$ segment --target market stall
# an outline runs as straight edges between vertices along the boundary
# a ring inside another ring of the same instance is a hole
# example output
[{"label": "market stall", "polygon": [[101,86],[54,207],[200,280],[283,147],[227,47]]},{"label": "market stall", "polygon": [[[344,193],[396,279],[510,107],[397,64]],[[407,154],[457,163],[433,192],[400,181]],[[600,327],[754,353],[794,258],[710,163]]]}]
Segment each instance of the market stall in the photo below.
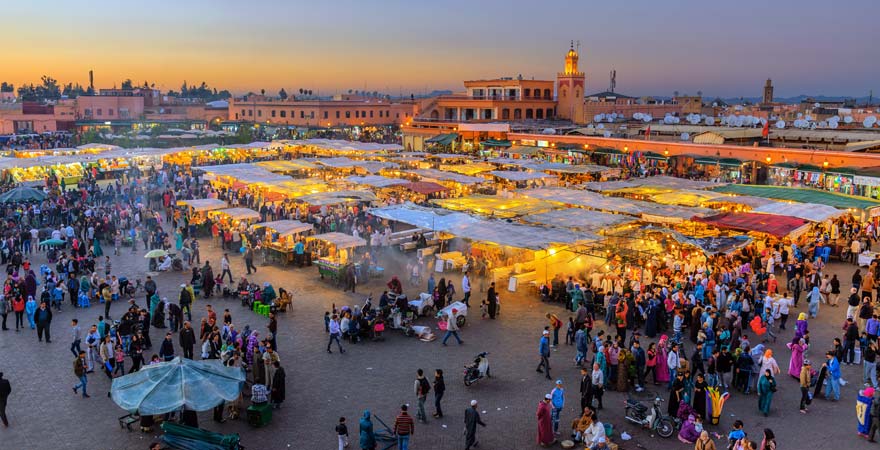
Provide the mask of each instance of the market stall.
[{"label": "market stall", "polygon": [[361,238],[337,232],[331,232],[307,237],[307,246],[312,255],[312,259],[318,268],[322,279],[329,278],[338,284],[346,277],[347,264],[354,264],[356,273],[360,271],[360,263],[355,261],[355,252],[357,247],[366,246],[366,241]]},{"label": "market stall", "polygon": [[494,170],[487,173],[496,180],[500,188],[510,190],[531,187],[535,187],[556,186],[558,182],[557,176],[541,172],[523,171],[506,171]]},{"label": "market stall", "polygon": [[637,219],[631,216],[619,214],[613,214],[578,208],[568,208],[555,210],[523,217],[524,222],[547,226],[567,228],[579,231],[590,231],[596,233],[602,234],[607,230],[621,226],[636,223]]},{"label": "market stall", "polygon": [[[252,228],[256,230],[258,237],[262,236],[263,247],[268,251],[269,259],[286,264],[290,264],[296,262],[297,253],[296,248],[297,243],[301,241],[304,235],[308,234],[314,229],[313,225],[294,220],[280,220],[276,221],[264,222],[253,224]],[[306,261],[300,261],[299,264],[311,265],[311,255],[303,250],[302,254]]]},{"label": "market stall", "polygon": [[200,226],[206,223],[208,219],[208,212],[227,208],[228,206],[226,201],[213,198],[207,198],[205,199],[200,199],[184,200],[178,201],[178,206],[185,207],[185,212],[186,222],[191,226]]},{"label": "market stall", "polygon": [[809,227],[809,221],[800,218],[753,213],[737,213],[728,212],[708,217],[697,217],[692,220],[723,229],[728,229],[740,231],[761,233],[778,238],[790,237],[795,238],[807,231]]}]

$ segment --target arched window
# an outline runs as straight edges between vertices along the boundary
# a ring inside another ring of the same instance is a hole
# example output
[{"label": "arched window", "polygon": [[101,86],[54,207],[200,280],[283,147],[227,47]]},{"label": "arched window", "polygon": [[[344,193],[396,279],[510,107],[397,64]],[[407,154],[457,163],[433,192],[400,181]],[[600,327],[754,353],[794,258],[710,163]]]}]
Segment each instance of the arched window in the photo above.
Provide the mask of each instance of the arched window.
[{"label": "arched window", "polygon": [[544,89],[544,99],[551,99],[552,97],[551,90],[549,89]]},{"label": "arched window", "polygon": [[567,90],[564,88],[563,88],[559,91],[559,95],[560,99],[566,98],[567,94]]},{"label": "arched window", "polygon": [[510,110],[506,108],[505,108],[503,109],[502,110],[502,115],[501,119],[504,120],[509,120],[510,116]]},{"label": "arched window", "polygon": [[514,120],[521,120],[522,118],[522,110],[518,108],[516,109],[514,109]]},{"label": "arched window", "polygon": [[523,98],[529,98],[531,94],[531,89],[527,88],[526,88],[524,89],[523,90]]},{"label": "arched window", "polygon": [[536,119],[543,119],[543,109],[539,109],[541,108],[535,110],[536,115]]},{"label": "arched window", "polygon": [[549,119],[553,118],[554,117],[553,108],[547,108],[546,111],[546,118]]},{"label": "arched window", "polygon": [[531,108],[525,110],[525,119],[532,119],[534,118],[533,109],[529,109]]}]

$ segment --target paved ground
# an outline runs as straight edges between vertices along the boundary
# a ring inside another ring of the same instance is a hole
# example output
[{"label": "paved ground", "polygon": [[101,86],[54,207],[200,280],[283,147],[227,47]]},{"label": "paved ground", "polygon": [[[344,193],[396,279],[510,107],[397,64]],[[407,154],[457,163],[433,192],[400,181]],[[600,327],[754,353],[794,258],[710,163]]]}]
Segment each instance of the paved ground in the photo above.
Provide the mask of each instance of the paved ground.
[{"label": "paved ground", "polygon": [[[473,312],[462,332],[465,345],[442,347],[439,342],[424,343],[391,330],[386,341],[349,347],[347,354],[326,354],[322,315],[333,304],[361,304],[365,292],[381,293],[378,281],[370,287],[359,287],[359,294],[344,294],[319,280],[315,269],[284,269],[269,266],[261,267],[256,279],[295,291],[293,310],[280,316],[279,351],[287,373],[287,400],[268,427],[254,430],[241,420],[219,425],[211,421],[210,412],[199,415],[203,428],[241,433],[243,443],[251,449],[335,449],[334,425],[339,416],[346,416],[356,443],[357,421],[365,407],[391,424],[401,403],[416,403],[412,388],[416,368],[445,370],[447,380],[446,417],[417,427],[411,447],[418,449],[463,449],[463,412],[470,399],[478,399],[487,427],[478,431],[482,449],[535,449],[535,405],[553,386],[535,371],[538,336],[545,311],[560,311],[533,298],[502,292],[503,311],[498,321],[485,321]],[[33,330],[0,332],[0,368],[14,386],[8,409],[12,426],[0,431],[0,449],[145,449],[157,436],[119,430],[115,419],[124,413],[104,394],[110,383],[102,374],[90,377],[91,399],[83,399],[69,390],[75,382],[67,332],[70,318],[78,317],[83,325],[92,324],[102,311],[95,307],[85,311],[68,308],[54,317],[52,344],[38,343]],[[799,391],[795,380],[782,375],[770,418],[758,417],[757,398],[736,393],[725,408],[721,426],[708,428],[725,434],[736,417],[745,421],[748,433],[758,441],[764,427],[775,429],[782,448],[827,448],[838,443],[853,448],[868,448],[869,444],[855,436],[854,395],[861,376],[861,367],[844,367],[844,378],[855,382],[844,387],[839,404],[816,400],[809,415],[798,414]],[[601,420],[615,424],[615,435],[624,430],[635,436],[621,448],[665,449],[670,448],[692,449],[674,439],[652,438],[622,421],[623,394],[611,392],[605,396],[606,409],[600,413]],[[560,347],[551,358],[555,378],[564,378],[571,392],[562,419],[565,424],[575,417],[578,401],[573,347]],[[810,325],[815,347],[808,356],[818,361],[839,329],[845,308],[822,308],[819,319]],[[494,377],[467,388],[461,382],[461,367],[480,351],[489,351]],[[264,331],[266,320],[251,313],[232,300],[212,299],[219,312],[228,307],[238,327],[247,324]],[[113,266],[117,274],[143,277],[144,261],[139,254],[116,257]],[[183,273],[159,275],[160,292],[175,295]],[[788,354],[783,345],[792,337],[789,331],[774,346],[780,366],[787,368]],[[829,269],[848,281],[854,267],[832,264]],[[219,255],[214,248],[202,249],[214,266],[219,266]],[[233,275],[243,274],[243,260],[233,259]],[[196,302],[194,319],[203,315],[205,300]],[[649,399],[654,392],[644,392],[638,398]],[[656,392],[666,399],[665,388]],[[436,323],[423,319],[425,323],[436,327]],[[159,334],[153,330],[154,343]]]}]

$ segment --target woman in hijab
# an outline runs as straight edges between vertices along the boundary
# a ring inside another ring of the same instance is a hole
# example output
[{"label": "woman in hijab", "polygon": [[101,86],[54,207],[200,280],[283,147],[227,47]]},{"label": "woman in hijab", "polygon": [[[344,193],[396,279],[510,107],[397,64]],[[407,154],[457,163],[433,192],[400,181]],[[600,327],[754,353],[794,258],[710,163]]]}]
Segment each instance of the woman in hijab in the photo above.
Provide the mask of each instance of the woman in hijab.
[{"label": "woman in hijab", "polygon": [[376,442],[371,419],[371,414],[369,410],[365,410],[362,417],[359,422],[359,444],[362,450],[374,450],[376,447]]},{"label": "woman in hijab", "polygon": [[765,349],[763,357],[761,360],[761,375],[766,371],[770,371],[772,375],[780,374],[780,370],[776,361],[773,355],[772,349]]},{"label": "woman in hijab", "polygon": [[804,359],[804,354],[808,347],[803,338],[801,338],[795,343],[788,343],[787,347],[792,351],[789,368],[789,374],[796,379],[800,378],[801,369]]},{"label": "woman in hijab", "polygon": [[695,444],[694,450],[717,450],[714,442],[710,437],[707,431],[703,430],[701,433],[699,438]]},{"label": "woman in hijab", "polygon": [[776,381],[772,374],[770,369],[765,369],[758,383],[758,403],[759,409],[766,418],[768,416],[771,405],[773,395],[776,391]]},{"label": "woman in hijab", "polygon": [[655,370],[655,378],[657,383],[665,384],[670,381],[667,359],[668,359],[668,351],[667,349],[668,335],[662,335],[658,342],[657,351],[657,358]]},{"label": "woman in hijab", "polygon": [[795,327],[795,339],[799,339],[805,336],[808,330],[808,326],[807,313],[801,312],[798,317]]}]

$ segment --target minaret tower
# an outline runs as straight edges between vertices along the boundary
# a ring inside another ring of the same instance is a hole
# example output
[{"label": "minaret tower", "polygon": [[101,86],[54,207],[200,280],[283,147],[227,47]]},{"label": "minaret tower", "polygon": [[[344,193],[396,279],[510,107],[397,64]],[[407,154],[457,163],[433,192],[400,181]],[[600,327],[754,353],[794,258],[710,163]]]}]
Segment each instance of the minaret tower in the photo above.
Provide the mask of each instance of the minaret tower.
[{"label": "minaret tower", "polygon": [[575,123],[584,123],[584,95],[585,77],[584,73],[578,70],[578,64],[579,56],[574,47],[574,42],[572,41],[570,49],[566,54],[564,71],[557,74],[557,106],[556,117],[570,120]]}]

